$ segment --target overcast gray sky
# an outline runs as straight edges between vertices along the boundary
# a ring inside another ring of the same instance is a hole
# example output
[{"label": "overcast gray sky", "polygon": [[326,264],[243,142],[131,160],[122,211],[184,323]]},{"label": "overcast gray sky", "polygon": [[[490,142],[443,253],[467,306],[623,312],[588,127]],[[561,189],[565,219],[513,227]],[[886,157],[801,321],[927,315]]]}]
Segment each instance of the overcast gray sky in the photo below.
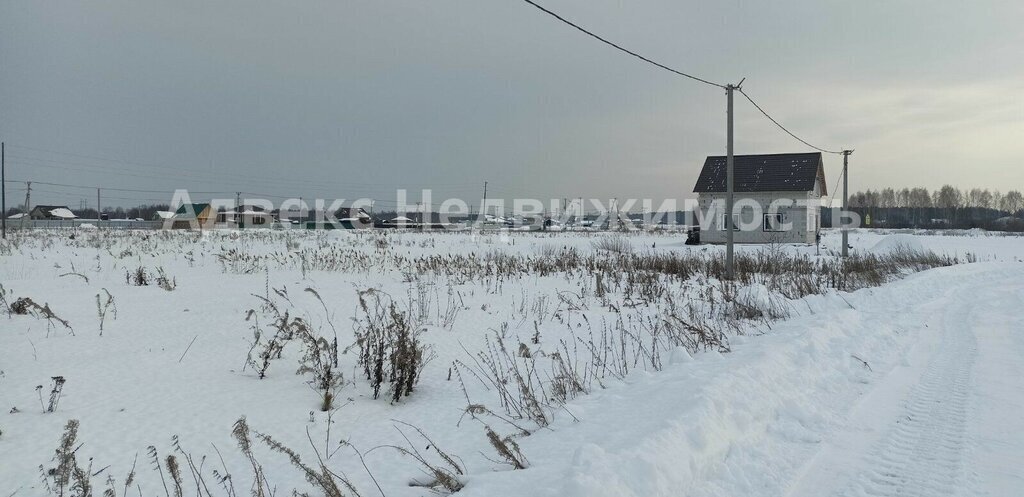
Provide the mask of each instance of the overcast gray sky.
[{"label": "overcast gray sky", "polygon": [[[0,4],[0,137],[8,143],[8,178],[129,189],[224,191],[345,198],[364,196],[393,200],[395,188],[434,188],[436,196],[479,198],[482,181],[490,181],[492,196],[635,198],[688,198],[704,157],[725,152],[725,92],[653,68],[584,36],[518,0],[142,1],[53,1],[3,0]],[[541,0],[544,5],[624,45],[670,65],[722,83],[747,78],[744,88],[764,107],[806,140],[825,148],[853,147],[851,189],[953,184],[963,187],[1024,188],[1024,1],[814,1]],[[736,153],[807,151],[738,97]],[[32,203],[94,201],[95,193],[40,185]],[[108,191],[111,204],[131,205],[166,195]],[[829,189],[835,184],[842,157],[826,156]]]}]

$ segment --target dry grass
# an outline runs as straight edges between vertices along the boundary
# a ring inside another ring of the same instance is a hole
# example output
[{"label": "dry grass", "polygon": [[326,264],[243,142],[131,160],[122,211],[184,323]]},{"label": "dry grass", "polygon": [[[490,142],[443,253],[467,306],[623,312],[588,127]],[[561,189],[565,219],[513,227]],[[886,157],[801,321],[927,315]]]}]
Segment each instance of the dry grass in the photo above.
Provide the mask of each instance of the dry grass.
[{"label": "dry grass", "polygon": [[358,349],[357,361],[373,390],[373,398],[378,398],[385,383],[389,385],[391,401],[396,402],[412,393],[421,376],[422,368],[434,357],[429,347],[420,340],[421,329],[411,321],[412,311],[402,311],[394,300],[386,294],[377,290],[371,289],[358,292],[360,315],[355,318],[355,343],[345,350]]}]

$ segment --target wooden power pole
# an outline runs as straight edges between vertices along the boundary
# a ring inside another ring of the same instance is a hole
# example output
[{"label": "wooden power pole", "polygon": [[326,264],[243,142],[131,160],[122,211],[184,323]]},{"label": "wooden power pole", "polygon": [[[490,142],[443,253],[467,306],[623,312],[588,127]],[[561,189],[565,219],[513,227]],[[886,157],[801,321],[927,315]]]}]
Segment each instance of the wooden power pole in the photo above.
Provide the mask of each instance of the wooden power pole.
[{"label": "wooden power pole", "polygon": [[843,212],[840,221],[842,224],[842,257],[848,257],[848,250],[849,246],[848,239],[848,223],[843,220],[847,217],[848,201],[848,157],[854,152],[851,150],[843,150],[843,202],[842,206]]},{"label": "wooden power pole", "polygon": [[486,218],[487,194],[488,181],[485,181],[483,187],[483,195],[480,214],[478,216],[478,223],[485,222]]},{"label": "wooden power pole", "polygon": [[31,181],[26,183],[26,193],[24,209],[23,215],[21,218],[21,228],[24,229],[25,227],[25,222],[28,217],[31,210],[30,207]]},{"label": "wooden power pole", "polygon": [[726,202],[725,225],[727,234],[726,239],[726,278],[731,281],[734,277],[734,224],[733,220],[734,200],[734,111],[733,98],[734,90],[740,86],[730,84],[726,86],[727,102],[727,145],[726,168]]},{"label": "wooden power pole", "polygon": [[0,231],[2,231],[2,238],[6,240],[6,221],[7,217],[6,200],[6,188],[5,165],[5,143],[0,142]]}]

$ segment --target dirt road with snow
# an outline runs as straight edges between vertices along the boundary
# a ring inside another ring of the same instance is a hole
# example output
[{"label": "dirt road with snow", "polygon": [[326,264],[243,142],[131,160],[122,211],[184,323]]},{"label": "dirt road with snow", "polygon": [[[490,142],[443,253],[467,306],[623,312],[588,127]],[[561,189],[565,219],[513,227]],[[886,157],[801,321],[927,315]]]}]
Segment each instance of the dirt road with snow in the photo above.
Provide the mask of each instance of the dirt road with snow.
[{"label": "dirt road with snow", "polygon": [[862,495],[881,496],[1019,495],[1024,489],[1024,386],[1020,381],[1024,359],[1024,282],[1020,271],[982,271],[986,278],[968,278],[969,284],[950,284],[947,292],[915,310],[930,332],[911,352],[908,365],[891,372],[859,405],[844,427],[804,469],[803,474],[788,496]]},{"label": "dirt road with snow", "polygon": [[761,336],[740,340],[729,355],[707,354],[680,358],[659,374],[634,376],[627,387],[613,387],[568,406],[582,419],[578,424],[536,434],[522,444],[534,465],[528,470],[476,478],[466,489],[469,495],[553,495],[592,496],[723,495],[811,497],[844,496],[1017,496],[1024,488],[1024,331],[1024,263],[982,263],[928,271],[891,284],[842,296],[809,297],[801,315],[782,323]]}]

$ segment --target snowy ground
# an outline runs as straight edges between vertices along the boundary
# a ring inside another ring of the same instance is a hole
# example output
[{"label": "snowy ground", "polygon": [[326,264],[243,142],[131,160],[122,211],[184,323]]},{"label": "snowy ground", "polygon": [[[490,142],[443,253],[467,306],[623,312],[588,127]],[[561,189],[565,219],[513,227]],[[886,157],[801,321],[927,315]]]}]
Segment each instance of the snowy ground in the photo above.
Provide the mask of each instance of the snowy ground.
[{"label": "snowy ground", "polygon": [[[624,374],[604,374],[579,395],[543,406],[545,426],[503,410],[496,392],[466,371],[500,336],[544,361],[564,343],[581,344],[625,321],[624,329],[639,329],[643,319],[664,316],[721,288],[708,279],[668,283],[668,295],[644,301],[643,285],[622,282],[601,296],[594,277],[584,272],[541,274],[529,269],[514,277],[424,276],[409,269],[409,260],[431,256],[505,254],[534,259],[569,249],[592,254],[601,234],[400,234],[386,237],[345,232],[283,234],[140,234],[109,240],[89,231],[38,234],[0,252],[0,282],[11,298],[29,296],[69,322],[74,331],[32,316],[0,317],[0,496],[45,495],[39,466],[48,467],[66,421],[80,420],[78,463],[91,462],[98,488],[111,475],[120,486],[138,454],[137,487],[128,494],[161,495],[164,489],[146,451],[153,445],[162,457],[173,453],[172,435],[197,459],[207,455],[203,470],[215,495],[226,495],[208,474],[225,466],[242,494],[250,490],[249,463],[236,448],[230,429],[239,417],[315,462],[311,439],[332,469],[346,474],[363,495],[430,495],[432,491],[409,483],[427,479],[417,462],[384,445],[408,446],[399,428],[436,464],[440,458],[405,422],[420,428],[440,449],[459,458],[464,486],[458,495],[645,496],[668,495],[840,495],[1019,495],[1024,485],[1024,390],[1017,380],[1024,372],[1024,238],[973,232],[905,234],[863,230],[850,234],[854,252],[867,252],[907,239],[937,253],[976,256],[980,262],[928,270],[873,288],[780,300],[789,317],[728,324],[704,303],[687,312],[708,317],[707,326],[728,326],[729,352],[662,349],[656,366],[633,362]],[[299,350],[291,344],[262,381],[245,364],[253,324],[245,315],[276,289],[286,291],[294,309],[323,331],[336,327],[342,349],[353,342],[353,317],[359,317],[357,291],[375,287],[412,306],[433,354],[413,394],[395,403],[375,398],[348,352],[340,360],[345,378],[334,415],[321,412],[307,376],[295,374]],[[686,247],[680,235],[636,234],[624,238],[636,253],[713,254],[722,247]],[[261,448],[256,454],[269,480],[282,492],[310,487],[284,456]],[[483,424],[516,441],[529,466],[515,471],[488,444]],[[139,267],[164,269],[177,285],[173,291],[125,283],[125,273]],[[820,247],[784,247],[789,252],[828,259],[839,249],[839,234],[830,230]],[[96,296],[106,289],[116,299],[116,320],[109,309],[101,335]],[[67,380],[55,413],[43,412],[54,375]],[[467,397],[495,413],[467,417]],[[463,382],[452,376],[453,361],[461,361]],[[305,288],[314,288],[326,303],[325,309]],[[549,385],[547,369],[537,374],[539,384]],[[185,495],[198,493],[188,475]],[[765,247],[743,246],[741,253],[763,251]],[[364,453],[367,473],[352,447]]]}]

